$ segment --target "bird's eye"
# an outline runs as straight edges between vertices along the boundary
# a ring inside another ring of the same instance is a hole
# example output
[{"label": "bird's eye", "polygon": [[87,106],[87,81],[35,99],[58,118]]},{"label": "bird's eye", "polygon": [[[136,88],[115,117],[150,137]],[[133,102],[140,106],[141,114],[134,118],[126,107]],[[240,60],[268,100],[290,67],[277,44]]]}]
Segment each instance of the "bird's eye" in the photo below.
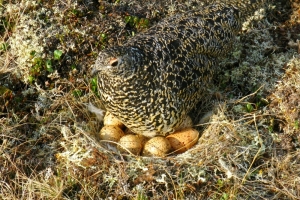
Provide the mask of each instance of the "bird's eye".
[{"label": "bird's eye", "polygon": [[110,60],[109,65],[113,67],[114,67],[118,65],[118,58],[114,58]]}]

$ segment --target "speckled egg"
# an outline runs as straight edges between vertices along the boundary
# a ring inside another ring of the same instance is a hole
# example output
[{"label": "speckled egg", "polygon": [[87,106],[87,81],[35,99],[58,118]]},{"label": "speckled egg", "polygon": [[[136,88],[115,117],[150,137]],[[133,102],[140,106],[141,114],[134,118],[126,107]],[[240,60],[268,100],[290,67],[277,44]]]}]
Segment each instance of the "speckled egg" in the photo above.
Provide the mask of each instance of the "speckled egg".
[{"label": "speckled egg", "polygon": [[113,125],[113,126],[117,126],[121,128],[124,128],[125,127],[123,123],[109,112],[106,112],[106,113],[103,120],[104,126]]},{"label": "speckled egg", "polygon": [[119,142],[119,146],[118,147],[121,152],[125,152],[129,151],[133,154],[136,155],[140,155],[141,152],[147,139],[147,138],[141,135],[140,135],[129,134],[122,137]]},{"label": "speckled egg", "polygon": [[112,125],[107,125],[103,127],[100,132],[99,137],[100,140],[106,140],[110,141],[117,142],[125,135],[123,131],[120,127]]},{"label": "speckled egg", "polygon": [[182,153],[189,149],[197,143],[199,135],[199,132],[196,130],[192,128],[188,128],[181,130],[167,136],[166,139],[168,140],[174,151],[174,153]]},{"label": "speckled egg", "polygon": [[165,137],[160,137],[160,136],[158,137],[154,137],[147,141],[145,144],[143,152],[143,156],[148,156],[165,157],[171,150],[171,146],[169,142]]}]

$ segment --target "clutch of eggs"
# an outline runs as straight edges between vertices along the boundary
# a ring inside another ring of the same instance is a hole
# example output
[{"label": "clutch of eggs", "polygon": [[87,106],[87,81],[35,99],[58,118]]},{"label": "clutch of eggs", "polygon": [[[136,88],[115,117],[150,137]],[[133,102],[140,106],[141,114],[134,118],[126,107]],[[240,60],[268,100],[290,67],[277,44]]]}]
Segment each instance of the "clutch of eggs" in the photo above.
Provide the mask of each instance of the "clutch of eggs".
[{"label": "clutch of eggs", "polygon": [[107,112],[104,118],[104,125],[99,134],[99,140],[111,141],[113,143],[118,143],[118,149],[122,152],[129,152],[135,155],[151,156],[160,157],[164,157],[171,153],[182,153],[189,149],[197,143],[199,135],[198,131],[192,128],[186,128],[177,131],[165,137],[159,136],[154,137],[150,139],[144,136],[131,133],[127,128],[126,130],[124,124],[108,112]]}]

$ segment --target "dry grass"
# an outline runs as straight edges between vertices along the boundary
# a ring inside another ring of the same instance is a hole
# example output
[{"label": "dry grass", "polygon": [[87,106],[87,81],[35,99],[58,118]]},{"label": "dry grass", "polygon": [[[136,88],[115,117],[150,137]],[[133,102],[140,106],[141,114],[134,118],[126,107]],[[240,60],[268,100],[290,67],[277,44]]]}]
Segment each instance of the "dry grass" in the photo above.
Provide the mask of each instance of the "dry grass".
[{"label": "dry grass", "polygon": [[[196,123],[196,127],[203,131],[198,143],[194,148],[180,155],[163,158],[136,157],[105,149],[97,139],[97,134],[102,125],[93,114],[88,111],[86,106],[90,101],[97,104],[97,98],[92,91],[94,86],[88,71],[95,60],[97,52],[103,48],[123,42],[135,32],[142,31],[146,28],[125,26],[124,17],[130,15],[149,19],[151,25],[172,13],[196,8],[201,4],[196,2],[172,1],[144,2],[143,6],[137,1],[126,2],[122,1],[65,1],[0,1],[0,178],[0,199],[223,199],[300,199],[300,132],[299,128],[300,112],[300,78],[299,33],[300,29],[299,21],[300,2],[270,1],[268,7],[255,15],[254,20],[246,24],[233,53],[220,63],[222,69],[211,92],[216,97],[213,102],[200,105],[195,111],[195,116],[208,112],[212,118],[205,124]],[[58,59],[54,58],[54,50],[60,50],[64,54]],[[52,65],[47,65],[49,59]],[[201,120],[195,117],[195,121]]]}]

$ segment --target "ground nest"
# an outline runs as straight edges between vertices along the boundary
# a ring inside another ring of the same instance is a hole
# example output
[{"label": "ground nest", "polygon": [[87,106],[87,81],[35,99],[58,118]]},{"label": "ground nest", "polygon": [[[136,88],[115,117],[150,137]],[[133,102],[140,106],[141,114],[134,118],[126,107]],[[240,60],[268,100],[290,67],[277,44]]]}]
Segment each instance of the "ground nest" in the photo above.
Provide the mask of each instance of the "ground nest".
[{"label": "ground nest", "polygon": [[224,199],[300,199],[300,131],[299,127],[300,115],[300,23],[300,1],[269,1],[265,7],[259,10],[244,24],[243,29],[238,36],[234,51],[220,62],[220,71],[215,78],[214,84],[208,91],[207,99],[203,99],[192,113],[195,128],[199,130],[201,134],[199,141],[193,148],[182,154],[159,158],[136,156],[115,152],[105,148],[96,136],[102,126],[101,121],[87,109],[90,102],[100,107],[97,91],[97,80],[89,75],[98,52],[107,47],[123,43],[127,39],[147,29],[162,19],[175,13],[196,9],[206,3],[201,1],[129,1],[111,0],[32,1],[12,1],[0,0],[0,159],[0,199]]}]

